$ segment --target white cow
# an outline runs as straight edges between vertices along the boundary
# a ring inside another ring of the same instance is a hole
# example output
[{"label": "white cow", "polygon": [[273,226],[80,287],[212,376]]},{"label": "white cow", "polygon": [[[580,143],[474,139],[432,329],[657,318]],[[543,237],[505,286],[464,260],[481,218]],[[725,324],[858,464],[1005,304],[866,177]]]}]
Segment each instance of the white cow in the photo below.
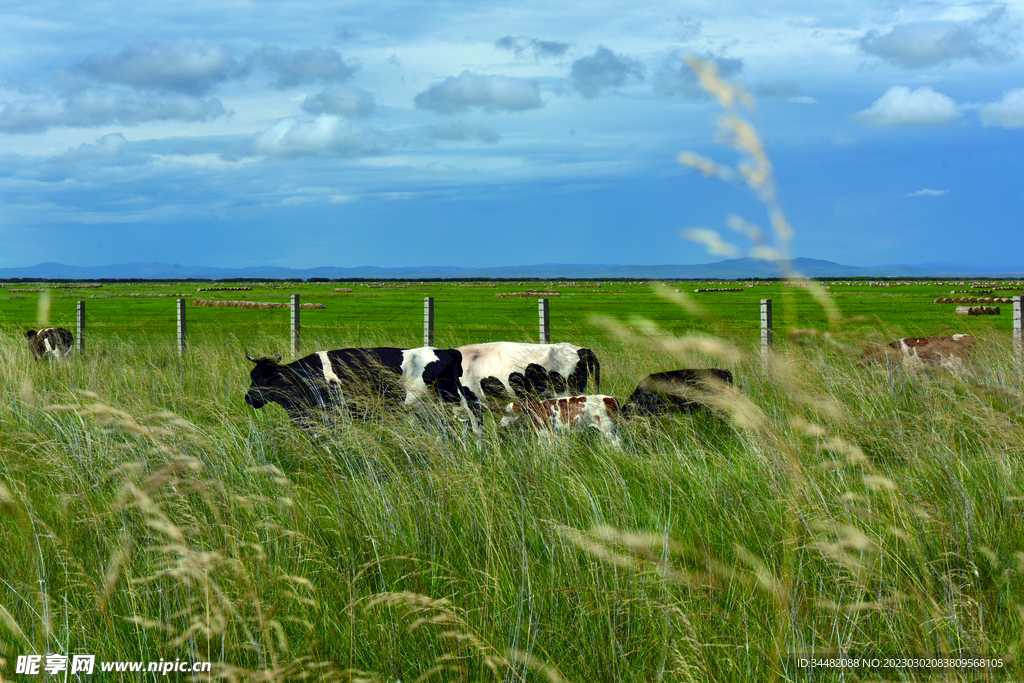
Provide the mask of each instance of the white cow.
[{"label": "white cow", "polygon": [[567,343],[549,344],[537,344],[506,342],[491,342],[463,346],[456,349],[462,354],[462,370],[461,383],[490,410],[499,410],[510,401],[517,399],[521,401],[547,397],[584,394],[589,377],[593,373],[596,390],[600,391],[600,365],[594,351]]}]

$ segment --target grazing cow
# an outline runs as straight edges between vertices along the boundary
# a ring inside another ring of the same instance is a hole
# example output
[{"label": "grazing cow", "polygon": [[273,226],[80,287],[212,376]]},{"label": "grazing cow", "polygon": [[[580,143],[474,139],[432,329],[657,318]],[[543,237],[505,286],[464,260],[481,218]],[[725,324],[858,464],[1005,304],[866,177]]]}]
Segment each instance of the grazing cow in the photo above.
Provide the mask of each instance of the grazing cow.
[{"label": "grazing cow", "polygon": [[642,380],[623,406],[622,412],[627,415],[658,415],[673,411],[683,412],[688,414],[700,411],[708,406],[708,400],[723,384],[733,385],[733,375],[729,370],[713,369],[685,369],[651,374]]},{"label": "grazing cow", "polygon": [[256,365],[251,372],[252,384],[245,396],[247,404],[257,409],[272,401],[278,403],[300,427],[309,429],[315,422],[312,417],[318,413],[321,421],[336,409],[344,410],[354,417],[365,420],[403,405],[414,408],[421,408],[431,396],[447,403],[458,402],[470,413],[465,417],[479,434],[479,407],[468,402],[467,393],[458,380],[462,373],[461,354],[457,351],[426,347],[406,350],[388,347],[373,348],[350,348],[313,353],[289,364],[281,364],[279,359],[246,357]]},{"label": "grazing cow", "polygon": [[620,407],[617,399],[604,395],[591,395],[554,398],[539,401],[523,403],[508,403],[498,427],[505,427],[526,418],[537,432],[546,438],[550,438],[558,431],[565,431],[580,427],[584,428],[591,427],[596,428],[616,449],[621,446],[615,426]]},{"label": "grazing cow", "polygon": [[950,337],[932,337],[899,339],[884,346],[879,345],[866,350],[860,362],[862,366],[888,359],[899,358],[909,365],[932,367],[943,367],[951,369],[963,369],[976,344],[974,337],[966,334],[955,334]]},{"label": "grazing cow", "polygon": [[589,376],[593,375],[596,389],[600,391],[600,365],[594,351],[567,343],[549,344],[536,344],[505,342],[490,342],[459,347],[462,357],[462,384],[489,409],[499,411],[504,405],[516,399],[522,402],[561,395],[577,395],[585,392]]},{"label": "grazing cow", "polygon": [[65,357],[71,352],[74,342],[73,334],[65,328],[47,328],[39,331],[31,330],[26,332],[29,348],[35,358],[40,359],[51,357],[59,360]]}]

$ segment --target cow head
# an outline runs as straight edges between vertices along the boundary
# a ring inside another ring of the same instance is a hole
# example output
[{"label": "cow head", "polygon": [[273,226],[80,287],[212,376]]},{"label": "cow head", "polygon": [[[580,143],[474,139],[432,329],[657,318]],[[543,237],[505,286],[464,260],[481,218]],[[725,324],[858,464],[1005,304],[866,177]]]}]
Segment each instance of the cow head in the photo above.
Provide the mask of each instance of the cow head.
[{"label": "cow head", "polygon": [[516,403],[508,403],[503,412],[502,410],[503,416],[499,423],[499,428],[503,428],[508,427],[522,420],[523,415]]},{"label": "cow head", "polygon": [[256,409],[261,408],[269,402],[276,402],[290,412],[299,408],[295,400],[296,396],[296,379],[293,372],[285,365],[281,364],[279,355],[277,360],[265,357],[259,358],[254,358],[246,351],[246,358],[255,365],[250,374],[252,383],[245,396],[246,403]]}]

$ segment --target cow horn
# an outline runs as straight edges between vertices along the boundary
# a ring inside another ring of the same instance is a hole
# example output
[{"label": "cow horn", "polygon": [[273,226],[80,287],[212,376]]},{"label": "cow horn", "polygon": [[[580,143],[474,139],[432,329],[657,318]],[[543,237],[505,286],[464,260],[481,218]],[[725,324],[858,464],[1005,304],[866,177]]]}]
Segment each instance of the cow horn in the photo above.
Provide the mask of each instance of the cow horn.
[{"label": "cow horn", "polygon": [[278,362],[282,362],[282,358],[280,354],[276,352],[275,351],[275,355],[276,357]]},{"label": "cow horn", "polygon": [[246,358],[251,362],[256,362],[256,359],[251,356],[246,349],[245,354]]}]

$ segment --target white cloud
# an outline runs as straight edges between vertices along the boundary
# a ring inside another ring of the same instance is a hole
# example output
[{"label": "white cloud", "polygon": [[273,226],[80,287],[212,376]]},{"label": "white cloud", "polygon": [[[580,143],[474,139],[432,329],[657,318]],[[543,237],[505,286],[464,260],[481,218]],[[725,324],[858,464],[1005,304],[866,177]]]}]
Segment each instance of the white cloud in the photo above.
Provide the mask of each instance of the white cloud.
[{"label": "white cloud", "polygon": [[[802,96],[803,94],[799,85],[796,81],[790,80],[777,80],[779,81],[762,82],[756,83],[752,89],[753,94],[758,97],[779,97],[796,98]],[[729,75],[723,71],[723,63],[718,63],[719,69],[723,76]]]},{"label": "white cloud", "polygon": [[192,122],[206,122],[226,114],[219,98],[201,99],[177,94],[112,90],[99,90],[92,88],[76,88],[56,96],[52,95],[5,103],[0,113],[0,132],[13,133],[39,133],[52,128],[95,127],[106,125],[137,125],[144,122],[173,120]]},{"label": "white cloud", "polygon": [[472,140],[492,144],[499,142],[500,136],[494,129],[488,126],[468,124],[461,121],[446,121],[441,123],[431,125],[424,128],[425,133],[431,138],[450,141],[465,141]]},{"label": "white cloud", "polygon": [[909,193],[903,196],[909,197],[922,196],[942,196],[948,194],[948,190],[923,189],[918,191]]},{"label": "white cloud", "polygon": [[1004,93],[1003,98],[998,102],[986,104],[980,107],[979,116],[984,126],[997,126],[1005,128],[1019,128],[1024,127],[1024,88],[1015,88]]},{"label": "white cloud", "polygon": [[221,45],[195,40],[179,40],[136,43],[130,44],[117,53],[94,54],[79,63],[78,67],[98,80],[117,83],[137,88],[156,88],[198,95],[206,93],[215,85],[228,79],[237,64],[229,49]]},{"label": "white cloud", "polygon": [[1019,27],[1008,20],[1006,6],[1001,5],[979,19],[956,21],[923,21],[898,24],[885,34],[872,30],[859,39],[858,44],[862,50],[901,67],[910,69],[950,63],[957,60],[968,60],[983,63],[1008,61],[1016,52]]},{"label": "white cloud", "polygon": [[554,58],[563,56],[570,46],[568,42],[548,41],[524,37],[504,36],[496,41],[495,47],[501,49],[513,52],[517,58],[523,57],[526,52],[530,51],[536,60],[549,57]]},{"label": "white cloud", "polygon": [[884,127],[902,125],[941,125],[951,123],[963,115],[953,99],[934,91],[931,87],[925,86],[912,91],[904,86],[893,86],[867,109],[854,114],[851,118],[865,125],[876,127]]},{"label": "white cloud", "polygon": [[601,45],[592,55],[575,60],[571,68],[570,77],[577,91],[588,99],[593,99],[608,91],[612,91],[627,84],[631,80],[643,81],[644,77],[644,67],[639,61],[624,55],[619,55]]},{"label": "white cloud", "polygon": [[335,83],[343,83],[350,79],[360,66],[358,60],[353,59],[345,60],[335,49],[318,47],[301,50],[288,50],[272,45],[264,45],[250,53],[245,59],[242,72],[247,73],[258,66],[277,75],[277,80],[272,83],[273,87],[282,90],[306,83],[318,82]]},{"label": "white cloud", "polygon": [[414,98],[415,107],[443,114],[450,114],[466,112],[473,108],[479,108],[486,112],[501,111],[522,111],[543,106],[538,85],[536,81],[493,75],[482,75],[467,70],[455,77],[448,77],[443,81],[432,85]]},{"label": "white cloud", "polygon": [[294,118],[281,119],[269,128],[256,134],[251,141],[251,149],[254,154],[279,157],[292,157],[322,154],[330,154],[347,157],[354,157],[379,153],[395,146],[395,140],[380,132],[350,123],[336,117],[323,116],[310,121],[301,121]]},{"label": "white cloud", "polygon": [[353,87],[332,87],[326,89],[318,94],[307,96],[302,105],[302,109],[308,113],[315,115],[329,114],[350,117],[364,117],[372,113],[376,105],[374,94],[362,89]]},{"label": "white cloud", "polygon": [[59,160],[76,162],[102,158],[110,158],[120,156],[128,146],[128,142],[122,133],[115,133],[102,136],[94,143],[85,143],[61,156]]},{"label": "white cloud", "polygon": [[[673,51],[664,60],[654,75],[653,86],[655,91],[668,96],[679,95],[694,98],[707,98],[707,94],[699,83],[694,71],[684,63],[680,51]],[[715,63],[722,78],[729,78],[739,73],[743,67],[742,59],[719,56],[709,53],[701,54],[701,59]],[[798,94],[799,88],[795,83],[789,82],[784,84],[779,83],[769,84],[756,95],[775,96],[783,89],[797,88],[792,94]]]}]

